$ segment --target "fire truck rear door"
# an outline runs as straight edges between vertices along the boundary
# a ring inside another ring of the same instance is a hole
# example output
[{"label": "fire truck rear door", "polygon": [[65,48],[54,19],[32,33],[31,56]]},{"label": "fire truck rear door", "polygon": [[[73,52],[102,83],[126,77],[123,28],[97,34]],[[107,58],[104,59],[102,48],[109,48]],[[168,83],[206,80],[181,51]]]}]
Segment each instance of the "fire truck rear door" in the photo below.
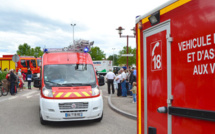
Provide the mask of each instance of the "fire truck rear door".
[{"label": "fire truck rear door", "polygon": [[[152,27],[144,31],[143,30],[144,52],[144,134],[171,134],[171,115],[168,115],[165,110],[169,106],[171,106],[171,100],[170,102],[171,94],[171,62],[170,39],[171,41],[170,32],[170,21],[167,21]],[[163,113],[157,112],[158,108],[164,109]]]}]

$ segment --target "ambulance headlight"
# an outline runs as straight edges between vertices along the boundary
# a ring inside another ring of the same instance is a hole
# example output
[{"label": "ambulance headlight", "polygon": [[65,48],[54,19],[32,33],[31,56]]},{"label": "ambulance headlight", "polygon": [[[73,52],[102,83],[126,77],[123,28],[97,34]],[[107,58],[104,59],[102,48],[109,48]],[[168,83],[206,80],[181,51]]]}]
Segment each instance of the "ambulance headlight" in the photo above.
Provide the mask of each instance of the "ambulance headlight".
[{"label": "ambulance headlight", "polygon": [[98,87],[94,87],[96,88],[92,88],[92,96],[96,96],[100,94],[100,89],[99,91]]},{"label": "ambulance headlight", "polygon": [[45,87],[43,87],[42,92],[43,90],[43,95],[47,97],[53,97],[52,89],[48,89]]}]

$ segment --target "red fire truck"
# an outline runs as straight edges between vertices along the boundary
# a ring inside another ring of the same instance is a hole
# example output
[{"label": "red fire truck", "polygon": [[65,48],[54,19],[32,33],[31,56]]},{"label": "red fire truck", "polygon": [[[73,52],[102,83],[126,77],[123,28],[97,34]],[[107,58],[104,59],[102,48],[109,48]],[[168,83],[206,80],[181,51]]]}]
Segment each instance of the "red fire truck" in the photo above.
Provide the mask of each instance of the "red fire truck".
[{"label": "red fire truck", "polygon": [[40,73],[40,68],[38,64],[39,61],[40,63],[41,58],[36,59],[35,57],[31,56],[19,56],[20,59],[19,60],[17,63],[13,62],[12,59],[13,55],[2,55],[4,56],[0,58],[0,66],[2,69],[3,70],[7,68],[8,69],[16,69],[16,73],[21,67],[21,70],[25,73],[27,73],[27,68],[31,68],[32,74],[35,74]]},{"label": "red fire truck", "polygon": [[137,34],[136,36],[137,46],[138,92],[137,126],[138,134],[214,134],[215,124],[215,72],[215,0],[172,0],[144,15],[140,16],[136,19],[136,28]]},{"label": "red fire truck", "polygon": [[40,121],[43,125],[47,123],[47,121],[67,121],[86,120],[90,120],[101,121],[103,116],[103,101],[102,96],[99,89],[99,86],[104,85],[104,77],[101,76],[102,81],[98,81],[96,74],[90,54],[83,52],[87,52],[92,44],[89,41],[81,40],[74,45],[68,48],[54,49],[45,49],[45,52],[42,57],[42,65],[41,78],[34,81],[34,86],[41,88],[40,103]]},{"label": "red fire truck", "polygon": [[35,74],[40,73],[40,67],[38,65],[37,61],[38,61],[35,57],[31,56],[20,56],[20,60],[15,64],[17,64],[16,67],[16,73],[21,67],[21,70],[25,73],[27,73],[27,69],[30,68],[31,68],[32,74]]}]

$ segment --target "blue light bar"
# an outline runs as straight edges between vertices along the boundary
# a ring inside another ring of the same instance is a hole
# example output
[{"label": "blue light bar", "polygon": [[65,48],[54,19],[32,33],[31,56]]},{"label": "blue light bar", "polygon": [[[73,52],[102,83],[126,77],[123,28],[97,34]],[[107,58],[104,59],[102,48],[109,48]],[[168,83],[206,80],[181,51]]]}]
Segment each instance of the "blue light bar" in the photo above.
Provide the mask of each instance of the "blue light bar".
[{"label": "blue light bar", "polygon": [[85,47],[84,50],[85,53],[89,51],[89,48],[87,47]]},{"label": "blue light bar", "polygon": [[49,50],[45,48],[44,51],[44,53],[47,53],[48,51]]}]

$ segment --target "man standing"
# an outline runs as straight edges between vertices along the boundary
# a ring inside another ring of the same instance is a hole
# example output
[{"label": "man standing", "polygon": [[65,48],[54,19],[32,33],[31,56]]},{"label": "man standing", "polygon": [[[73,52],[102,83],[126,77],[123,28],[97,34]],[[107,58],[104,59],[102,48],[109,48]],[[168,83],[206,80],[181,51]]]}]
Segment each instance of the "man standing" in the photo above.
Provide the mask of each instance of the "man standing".
[{"label": "man standing", "polygon": [[126,77],[125,70],[127,69],[123,68],[120,70],[122,71],[121,76],[122,81],[121,81],[122,95],[123,97],[127,97],[127,93],[126,84]]},{"label": "man standing", "polygon": [[132,67],[133,74],[136,78],[136,68]]},{"label": "man standing", "polygon": [[32,77],[32,73],[30,68],[28,68],[27,74],[28,88],[29,89],[31,89],[31,85]]},{"label": "man standing", "polygon": [[111,69],[110,69],[108,73],[106,75],[106,77],[105,75],[108,85],[108,94],[110,94],[110,86],[112,83],[112,94],[114,94],[114,86],[113,82],[115,78],[115,74],[113,73]]},{"label": "man standing", "polygon": [[14,73],[13,68],[10,72],[10,78],[9,76],[10,86],[10,91],[11,95],[15,95],[15,85],[16,77]]}]

